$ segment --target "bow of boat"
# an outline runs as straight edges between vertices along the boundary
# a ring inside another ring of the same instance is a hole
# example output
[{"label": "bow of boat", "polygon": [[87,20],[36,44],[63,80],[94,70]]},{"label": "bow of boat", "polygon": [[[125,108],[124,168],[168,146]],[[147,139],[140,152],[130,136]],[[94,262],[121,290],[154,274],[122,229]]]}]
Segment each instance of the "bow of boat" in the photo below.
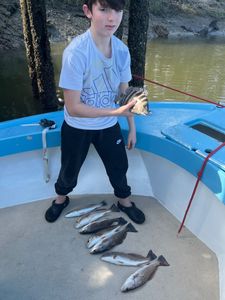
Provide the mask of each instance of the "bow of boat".
[{"label": "bow of boat", "polygon": [[[159,285],[171,282],[171,286],[167,290],[167,299],[184,299],[187,290],[187,299],[225,299],[225,206],[225,172],[224,151],[223,147],[208,160],[186,220],[184,229],[177,238],[177,232],[197,180],[198,173],[208,154],[225,141],[225,113],[223,109],[210,104],[176,103],[153,103],[151,106],[152,114],[146,117],[136,117],[137,133],[137,141],[136,150],[128,151],[129,165],[128,179],[135,199],[143,209],[147,217],[146,223],[142,226],[138,226],[139,234],[131,236],[121,245],[122,249],[148,253],[149,247],[167,256],[172,267],[161,271],[162,279],[158,278],[141,291],[143,299],[154,291],[161,295]],[[0,182],[1,194],[1,228],[13,219],[7,230],[1,230],[4,246],[11,249],[3,264],[5,269],[1,276],[9,279],[16,267],[11,261],[14,254],[13,247],[18,250],[19,255],[15,260],[19,275],[24,267],[25,274],[17,284],[26,284],[31,272],[31,265],[36,268],[35,260],[31,261],[21,254],[27,246],[28,251],[40,256],[37,261],[47,272],[48,279],[53,271],[53,258],[44,267],[41,258],[45,261],[52,255],[62,261],[57,268],[56,274],[62,279],[61,272],[68,272],[73,279],[80,275],[77,287],[81,296],[86,299],[95,291],[97,296],[104,298],[100,288],[105,287],[114,295],[113,290],[124,277],[127,271],[109,267],[86,253],[83,239],[75,232],[71,222],[62,218],[53,225],[45,224],[43,216],[45,210],[54,197],[54,184],[59,170],[60,152],[60,129],[63,118],[63,111],[53,113],[38,115],[0,123],[0,161],[2,173]],[[110,202],[116,201],[110,196],[113,192],[101,162],[92,147],[80,175],[78,185],[70,196],[74,206],[82,201],[104,198]],[[56,128],[44,130],[38,123],[44,118],[55,121]],[[73,257],[72,268],[68,258],[56,253],[59,246],[69,257]],[[122,118],[120,122],[125,139],[128,131],[126,122]],[[89,278],[86,283],[86,297],[82,291],[84,278]],[[97,280],[97,274],[102,274],[102,282]],[[63,289],[68,288],[68,282],[63,282]],[[110,277],[114,280],[113,289],[110,283]],[[42,270],[38,268],[38,274],[43,277]],[[5,282],[5,292],[9,283]],[[38,244],[35,235],[40,237]],[[27,287],[31,294],[33,288]],[[6,269],[10,265],[14,270]],[[61,292],[57,288],[58,298]],[[194,288],[190,292],[189,285]],[[50,280],[50,287],[54,280]],[[120,297],[117,290],[116,297]],[[42,280],[38,278],[40,285]]]}]

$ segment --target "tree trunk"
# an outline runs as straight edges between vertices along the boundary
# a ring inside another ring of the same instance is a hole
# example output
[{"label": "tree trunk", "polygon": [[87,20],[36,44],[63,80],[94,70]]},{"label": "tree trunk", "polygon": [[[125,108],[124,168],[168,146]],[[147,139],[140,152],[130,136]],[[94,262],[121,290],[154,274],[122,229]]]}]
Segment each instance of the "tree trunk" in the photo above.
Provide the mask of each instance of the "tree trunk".
[{"label": "tree trunk", "polygon": [[23,23],[24,40],[25,44],[28,63],[29,73],[32,82],[32,86],[33,92],[34,97],[41,101],[42,104],[45,111],[57,110],[57,101],[55,85],[54,80],[54,71],[52,61],[51,62],[50,46],[47,34],[46,19],[45,0],[20,0],[21,12]]},{"label": "tree trunk", "polygon": [[115,36],[119,38],[121,41],[123,37],[124,20],[124,18],[123,16],[121,23],[119,27],[115,33]]},{"label": "tree trunk", "polygon": [[[131,57],[131,70],[133,75],[137,75],[143,77],[144,77],[145,73],[145,59],[146,53],[147,35],[149,20],[149,0],[130,0],[129,17],[128,47],[130,51]],[[143,87],[144,80],[138,79],[133,78],[131,82],[131,86],[139,86]]]}]

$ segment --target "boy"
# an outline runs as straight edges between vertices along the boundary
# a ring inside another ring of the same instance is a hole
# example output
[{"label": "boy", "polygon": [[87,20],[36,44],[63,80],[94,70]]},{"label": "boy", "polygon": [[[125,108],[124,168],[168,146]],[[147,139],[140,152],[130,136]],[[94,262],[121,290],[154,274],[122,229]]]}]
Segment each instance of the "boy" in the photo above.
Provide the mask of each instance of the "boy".
[{"label": "boy", "polygon": [[133,115],[130,110],[136,102],[135,98],[126,105],[116,108],[114,102],[117,95],[125,92],[131,79],[130,62],[130,56],[127,46],[113,35],[119,26],[122,18],[125,0],[89,0],[84,2],[83,9],[84,13],[91,23],[90,28],[83,34],[75,38],[65,50],[63,54],[63,63],[60,78],[59,86],[64,89],[64,99],[65,103],[64,114],[65,119],[61,131],[61,169],[55,187],[57,197],[46,212],[45,217],[48,222],[54,222],[69,203],[68,193],[76,186],[79,172],[88,152],[89,146],[93,144],[103,162],[115,195],[119,200],[117,204],[120,210],[124,212],[135,222],[141,224],[145,219],[143,212],[136,207],[134,203],[130,201],[131,189],[127,184],[126,174],[128,167],[127,157],[120,127],[117,121],[117,116],[126,116],[129,124],[128,149],[132,149],[136,142],[136,132]]}]

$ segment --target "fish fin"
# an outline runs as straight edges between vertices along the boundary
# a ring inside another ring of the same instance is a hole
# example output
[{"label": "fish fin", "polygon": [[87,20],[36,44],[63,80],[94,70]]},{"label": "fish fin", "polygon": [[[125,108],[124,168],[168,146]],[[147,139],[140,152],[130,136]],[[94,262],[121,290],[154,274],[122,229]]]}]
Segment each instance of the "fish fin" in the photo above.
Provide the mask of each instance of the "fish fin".
[{"label": "fish fin", "polygon": [[127,228],[127,231],[132,232],[138,232],[135,228],[131,223],[129,223],[126,228]]},{"label": "fish fin", "polygon": [[171,266],[169,264],[164,257],[165,256],[160,255],[158,258],[159,263],[160,261],[160,266]]},{"label": "fish fin", "polygon": [[123,217],[119,217],[118,220],[118,224],[123,225],[127,223],[127,222]]},{"label": "fish fin", "polygon": [[113,212],[120,212],[119,208],[114,204],[110,207],[110,210]]},{"label": "fish fin", "polygon": [[104,200],[100,202],[102,205],[102,206],[106,206],[107,204],[108,203]]},{"label": "fish fin", "polygon": [[150,250],[147,255],[146,257],[150,259],[151,261],[157,258],[157,255],[151,250]]},{"label": "fish fin", "polygon": [[77,220],[74,222],[79,223],[80,222],[83,216],[81,218],[81,216],[75,219]]}]

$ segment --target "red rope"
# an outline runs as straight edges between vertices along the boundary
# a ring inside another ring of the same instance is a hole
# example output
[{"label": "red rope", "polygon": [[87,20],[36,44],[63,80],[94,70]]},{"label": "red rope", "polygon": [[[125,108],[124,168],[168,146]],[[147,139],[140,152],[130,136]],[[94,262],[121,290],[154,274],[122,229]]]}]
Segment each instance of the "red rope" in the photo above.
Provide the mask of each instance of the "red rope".
[{"label": "red rope", "polygon": [[180,90],[175,88],[170,87],[165,85],[149,79],[147,79],[141,76],[135,75],[133,75],[134,78],[146,81],[156,85],[160,86],[164,88],[169,89],[176,92],[189,96],[196,99],[204,101],[209,103],[214,104],[220,107],[225,108],[225,106],[219,103],[214,102],[214,101],[197,96],[194,95]]},{"label": "red rope", "polygon": [[[180,233],[184,225],[188,212],[190,208],[197,189],[199,183],[202,176],[207,163],[210,157],[212,156],[223,147],[225,146],[225,142],[221,144],[218,147],[208,154],[209,155],[205,158],[201,168],[199,172],[198,171],[198,176],[190,199],[187,207],[182,221],[178,231],[178,235]],[[147,79],[141,76],[135,75],[133,75],[134,78],[146,81],[170,90],[189,96],[196,99],[203,100],[203,101],[211,103],[220,107],[224,108],[225,106],[219,103],[214,102],[214,101],[197,96],[171,87],[165,85],[149,79]]]},{"label": "red rope", "polygon": [[198,175],[196,183],[194,188],[190,199],[186,210],[183,218],[182,222],[178,231],[178,235],[180,233],[184,225],[187,215],[192,203],[192,201],[194,197],[200,180],[202,176],[207,163],[210,157],[212,156],[223,147],[225,146],[225,142],[221,144],[218,147],[208,154],[208,155],[205,159],[199,172],[198,171]]}]

